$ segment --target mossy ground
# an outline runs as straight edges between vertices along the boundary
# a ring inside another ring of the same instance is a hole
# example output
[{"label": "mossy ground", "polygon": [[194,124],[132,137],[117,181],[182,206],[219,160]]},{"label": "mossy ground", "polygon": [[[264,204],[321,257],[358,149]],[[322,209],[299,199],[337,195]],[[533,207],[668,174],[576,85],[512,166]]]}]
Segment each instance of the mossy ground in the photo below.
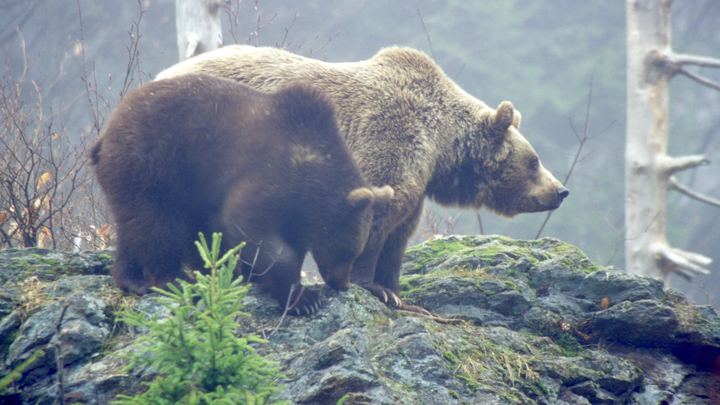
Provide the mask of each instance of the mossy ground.
[{"label": "mossy ground", "polygon": [[[516,240],[501,236],[487,236],[465,237],[450,236],[428,242],[408,248],[406,252],[406,263],[404,269],[406,274],[421,274],[426,275],[433,272],[451,272],[456,275],[458,271],[477,271],[479,267],[492,267],[509,261],[526,263],[533,267],[542,261],[553,260],[558,261],[567,268],[588,273],[601,268],[590,261],[584,253],[574,246],[552,238],[546,238],[528,241]],[[450,268],[435,265],[439,263],[458,261],[472,256],[472,262],[476,267],[471,269],[461,266]]]},{"label": "mossy ground", "polygon": [[522,396],[518,396],[514,389],[505,390],[504,387],[522,388],[522,391],[544,391],[538,386],[540,374],[532,368],[532,362],[537,356],[548,355],[556,355],[556,352],[547,352],[532,343],[535,338],[530,335],[511,333],[511,339],[525,349],[519,350],[492,341],[491,337],[469,325],[454,326],[450,327],[438,325],[427,325],[429,329],[433,331],[434,345],[446,363],[447,369],[457,378],[467,384],[468,389],[474,390],[484,386],[503,389],[503,394],[511,399],[522,401]]},{"label": "mossy ground", "polygon": [[[450,236],[408,248],[404,270],[408,273],[400,278],[401,297],[411,301],[415,298],[425,296],[427,292],[438,288],[434,280],[441,280],[453,279],[453,287],[474,286],[482,296],[489,297],[505,291],[516,291],[522,293],[527,290],[531,281],[528,273],[533,271],[539,264],[548,261],[573,271],[588,273],[601,268],[590,261],[585,254],[576,247],[552,238],[528,241],[516,240],[501,236],[487,236],[465,237]],[[562,322],[549,322],[544,325],[536,325],[536,333],[550,338],[564,356],[575,356],[583,351],[588,342],[584,341],[582,333]]]}]

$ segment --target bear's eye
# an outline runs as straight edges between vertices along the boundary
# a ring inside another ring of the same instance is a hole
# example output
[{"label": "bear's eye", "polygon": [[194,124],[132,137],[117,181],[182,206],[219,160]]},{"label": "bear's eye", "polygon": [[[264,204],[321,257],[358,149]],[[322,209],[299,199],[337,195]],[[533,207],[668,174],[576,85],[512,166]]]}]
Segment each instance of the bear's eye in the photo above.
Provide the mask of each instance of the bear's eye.
[{"label": "bear's eye", "polygon": [[538,158],[534,158],[530,160],[529,167],[531,171],[537,171],[539,168],[539,160]]}]

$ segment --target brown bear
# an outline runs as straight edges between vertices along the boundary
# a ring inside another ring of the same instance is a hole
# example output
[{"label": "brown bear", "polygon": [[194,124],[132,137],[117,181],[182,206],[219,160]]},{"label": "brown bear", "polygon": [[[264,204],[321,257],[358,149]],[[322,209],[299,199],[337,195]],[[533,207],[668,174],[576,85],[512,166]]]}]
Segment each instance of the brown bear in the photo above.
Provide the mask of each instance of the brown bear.
[{"label": "brown bear", "polygon": [[392,198],[392,188],[371,188],[362,176],[337,128],[334,107],[320,91],[299,83],[268,95],[229,80],[203,75],[186,75],[147,84],[131,92],[118,104],[104,132],[91,150],[91,159],[99,182],[106,196],[117,226],[117,252],[111,271],[116,285],[126,291],[144,295],[151,286],[163,287],[177,279],[188,279],[181,267],[184,263],[195,269],[202,269],[203,265],[193,243],[199,233],[222,232],[225,249],[247,241],[241,252],[242,272],[245,280],[263,285],[281,305],[295,314],[312,314],[320,307],[318,294],[300,285],[300,269],[304,256],[311,251],[325,282],[333,288],[343,290],[349,288],[351,268],[356,257],[363,251],[372,223],[374,203]]},{"label": "brown bear", "polygon": [[364,251],[354,264],[352,282],[357,283],[391,306],[423,312],[420,308],[404,304],[398,297],[400,267],[407,241],[418,226],[425,196],[441,204],[478,209],[486,207],[504,216],[557,209],[569,192],[542,165],[535,151],[519,131],[520,115],[510,102],[502,102],[495,111],[461,89],[433,61],[420,51],[398,47],[385,48],[369,60],[350,63],[329,63],[298,56],[280,49],[245,46],[228,46],[182,62],[160,73],[159,79],[189,73],[203,73],[232,79],[264,92],[274,91],[297,82],[309,82],[326,92],[336,105],[340,130],[366,178],[374,185],[389,184],[396,192],[391,204],[376,210],[371,233]]}]

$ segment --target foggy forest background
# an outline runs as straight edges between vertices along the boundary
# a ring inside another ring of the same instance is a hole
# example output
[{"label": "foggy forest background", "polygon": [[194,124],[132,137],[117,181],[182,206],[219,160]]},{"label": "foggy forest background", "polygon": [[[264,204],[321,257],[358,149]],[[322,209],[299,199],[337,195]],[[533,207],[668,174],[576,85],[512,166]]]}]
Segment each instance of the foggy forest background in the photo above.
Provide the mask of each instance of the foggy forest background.
[{"label": "foggy forest background", "polygon": [[[533,144],[544,164],[560,181],[565,180],[579,147],[578,135],[584,130],[591,80],[590,136],[566,185],[572,192],[562,207],[553,214],[540,237],[554,237],[579,247],[596,263],[624,268],[624,154],[626,101],[625,64],[625,1],[581,2],[575,0],[449,1],[300,0],[245,0],[223,12],[224,42],[281,47],[298,54],[332,62],[358,61],[372,57],[380,48],[397,44],[420,49],[430,55],[464,90],[493,107],[509,99],[522,114],[521,132]],[[0,6],[0,75],[7,84],[27,73],[21,96],[30,104],[42,94],[42,109],[57,115],[55,122],[69,142],[96,136],[95,124],[107,119],[125,87],[135,88],[178,61],[176,40],[174,0],[4,0]],[[705,154],[713,164],[678,174],[678,180],[698,192],[719,198],[720,186],[720,93],[679,77],[671,83],[670,155]],[[695,277],[691,283],[672,275],[671,284],[697,303],[720,307],[720,210],[672,192],[668,196],[668,238],[671,245],[711,257],[710,275]],[[674,51],[720,58],[720,4],[715,0],[675,0],[672,5]],[[476,212],[446,209],[428,201],[428,216],[411,243],[418,243],[434,234],[478,234],[480,230]],[[505,235],[517,239],[534,239],[547,215],[525,213],[509,221],[483,210],[480,214],[484,233]],[[720,75],[717,71],[696,70],[718,82]],[[128,69],[132,69],[131,81],[125,84]]]}]

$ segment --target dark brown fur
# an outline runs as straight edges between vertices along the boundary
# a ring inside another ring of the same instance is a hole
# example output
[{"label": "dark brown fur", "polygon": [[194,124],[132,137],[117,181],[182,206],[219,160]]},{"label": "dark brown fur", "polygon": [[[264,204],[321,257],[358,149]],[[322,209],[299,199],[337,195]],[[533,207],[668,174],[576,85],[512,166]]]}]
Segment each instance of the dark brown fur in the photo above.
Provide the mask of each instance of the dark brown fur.
[{"label": "dark brown fur", "polygon": [[244,279],[263,284],[284,307],[293,287],[289,308],[298,313],[314,313],[319,305],[317,294],[300,286],[300,269],[305,253],[311,251],[326,282],[335,289],[348,289],[352,263],[364,248],[372,221],[372,207],[377,194],[387,200],[393,190],[370,188],[362,177],[338,132],[332,105],[319,91],[299,84],[268,95],[228,80],[202,75],[187,75],[150,83],[130,93],[119,103],[104,133],[91,150],[91,159],[117,225],[117,249],[115,262],[111,271],[116,284],[124,290],[144,295],[153,286],[162,288],[177,278],[187,279],[180,266],[185,263],[195,270],[203,267],[193,243],[201,231],[208,237],[212,232],[222,232],[225,249],[247,241],[241,255]]},{"label": "dark brown fur", "polygon": [[180,63],[161,73],[158,77],[200,72],[232,79],[262,91],[272,91],[297,82],[309,82],[325,91],[336,105],[340,130],[366,178],[373,184],[389,184],[395,191],[395,198],[391,204],[375,211],[373,226],[366,248],[354,265],[352,281],[366,288],[389,305],[414,310],[420,310],[402,303],[398,296],[400,267],[407,241],[418,226],[425,196],[447,205],[478,209],[485,207],[505,216],[556,209],[569,192],[542,165],[532,147],[519,131],[520,115],[509,102],[502,102],[496,111],[463,91],[424,53],[412,49],[395,47],[384,49],[369,60],[347,63],[329,63],[302,57],[276,48],[259,48],[248,46],[228,46]]}]

